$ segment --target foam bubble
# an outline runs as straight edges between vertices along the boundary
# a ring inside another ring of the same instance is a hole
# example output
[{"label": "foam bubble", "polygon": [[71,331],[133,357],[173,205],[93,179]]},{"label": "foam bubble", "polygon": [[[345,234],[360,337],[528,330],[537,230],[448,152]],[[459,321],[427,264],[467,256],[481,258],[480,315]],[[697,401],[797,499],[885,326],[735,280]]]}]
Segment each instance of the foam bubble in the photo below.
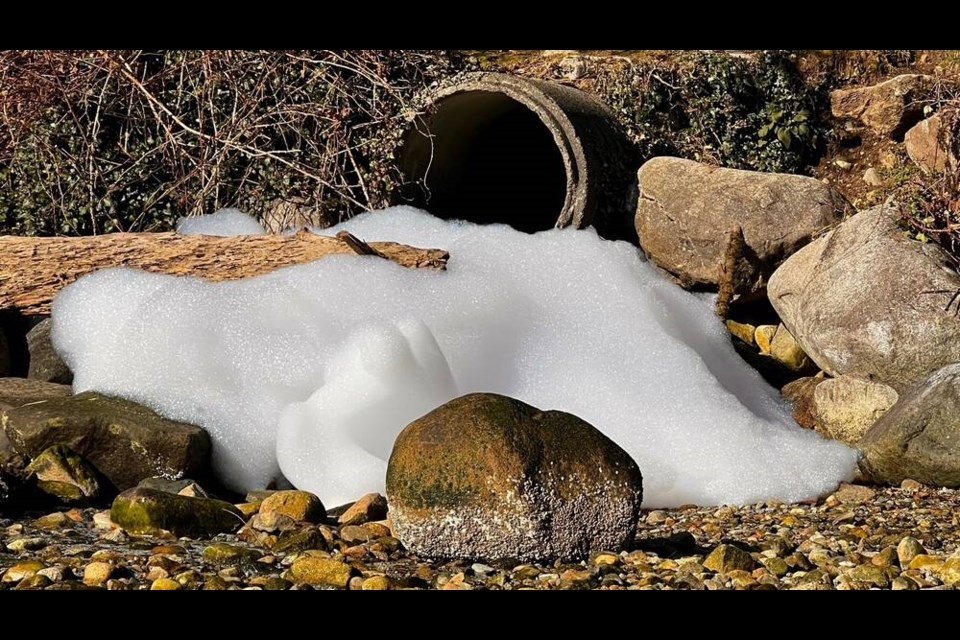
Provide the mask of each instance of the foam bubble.
[{"label": "foam bubble", "polygon": [[333,257],[242,282],[218,283],[117,270],[94,274],[65,289],[54,305],[54,341],[75,374],[75,390],[96,390],[141,401],[169,417],[205,426],[213,435],[216,472],[237,491],[264,487],[282,471],[296,486],[316,493],[330,505],[383,489],[386,461],[395,438],[408,422],[460,394],[481,391],[508,394],[541,408],[566,410],[590,421],[634,456],[645,476],[646,505],[750,503],[773,498],[791,502],[817,497],[852,477],[857,457],[855,451],[797,427],[776,392],[736,355],[725,329],[712,312],[712,297],[689,294],[673,285],[631,245],[604,241],[591,232],[558,229],[531,236],[503,227],[444,222],[407,207],[361,216],[341,226],[362,238],[449,249],[452,256],[448,273],[408,270],[377,258]]}]

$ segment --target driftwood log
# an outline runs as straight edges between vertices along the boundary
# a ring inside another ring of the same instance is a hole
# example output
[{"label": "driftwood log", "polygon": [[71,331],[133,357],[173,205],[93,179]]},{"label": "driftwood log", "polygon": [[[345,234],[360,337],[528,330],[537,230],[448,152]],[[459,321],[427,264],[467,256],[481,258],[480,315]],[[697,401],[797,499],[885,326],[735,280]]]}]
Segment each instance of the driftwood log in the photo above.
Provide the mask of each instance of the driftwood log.
[{"label": "driftwood log", "polygon": [[236,280],[261,275],[285,267],[308,263],[326,256],[343,254],[377,256],[409,268],[444,270],[450,254],[441,250],[416,248],[394,243],[366,243],[346,233],[334,238],[302,232],[292,236],[274,235],[224,238],[203,236],[185,236],[172,233],[118,234],[79,238],[46,238],[0,237],[0,310],[15,310],[25,315],[49,315],[52,302],[59,291],[82,276],[106,268],[125,266],[155,273],[200,277],[212,281]]}]

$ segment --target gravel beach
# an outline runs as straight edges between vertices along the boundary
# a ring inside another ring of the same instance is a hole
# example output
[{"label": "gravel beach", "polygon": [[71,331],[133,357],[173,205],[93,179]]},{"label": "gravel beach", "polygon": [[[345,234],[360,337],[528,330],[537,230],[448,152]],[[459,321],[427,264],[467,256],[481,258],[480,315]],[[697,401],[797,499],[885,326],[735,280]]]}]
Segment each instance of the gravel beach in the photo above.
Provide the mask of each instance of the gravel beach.
[{"label": "gravel beach", "polygon": [[0,589],[214,590],[231,589],[271,590],[318,589],[383,590],[389,589],[496,590],[638,589],[643,590],[782,590],[952,589],[960,580],[960,491],[932,490],[907,482],[904,488],[884,489],[848,485],[819,504],[786,505],[774,502],[746,507],[685,508],[644,512],[634,549],[621,553],[601,553],[582,563],[524,564],[508,561],[484,563],[430,561],[410,556],[383,524],[339,525],[331,518],[329,524],[297,525],[286,523],[248,525],[237,535],[223,535],[204,540],[131,537],[110,525],[107,512],[75,510],[0,521]]}]

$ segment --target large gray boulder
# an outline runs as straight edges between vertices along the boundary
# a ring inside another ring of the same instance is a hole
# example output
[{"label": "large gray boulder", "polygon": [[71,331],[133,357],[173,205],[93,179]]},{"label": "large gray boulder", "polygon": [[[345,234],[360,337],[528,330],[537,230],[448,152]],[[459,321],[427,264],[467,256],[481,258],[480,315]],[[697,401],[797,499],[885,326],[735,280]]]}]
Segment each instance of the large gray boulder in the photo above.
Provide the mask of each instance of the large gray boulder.
[{"label": "large gray boulder", "polygon": [[716,286],[719,282],[720,269],[733,229],[742,228],[746,244],[745,257],[753,266],[752,287],[758,290],[782,262],[826,229],[836,224],[854,210],[843,197],[818,180],[800,176],[760,173],[718,168],[683,159],[663,157],[651,159],[639,172],[640,194],[636,225],[642,247],[654,262],[677,277],[687,286]]},{"label": "large gray boulder", "polygon": [[596,551],[618,551],[634,539],[642,497],[642,478],[635,462],[623,450],[586,422],[566,413],[540,411],[517,400],[490,394],[476,394],[454,400],[408,426],[397,440],[388,466],[387,481],[390,517],[399,538],[411,552],[427,557],[481,559],[513,558],[522,560],[581,559]]},{"label": "large gray boulder", "polygon": [[838,90],[831,93],[832,111],[834,116],[840,119],[853,120],[862,123],[879,135],[901,139],[908,129],[921,119],[923,114],[923,99],[929,95],[935,83],[935,79],[928,76],[918,75],[902,75],[876,85]]},{"label": "large gray boulder", "polygon": [[833,377],[848,375],[881,382],[901,391],[943,365],[960,361],[960,322],[953,311],[944,311],[954,292],[960,290],[960,279],[946,253],[940,247],[911,241],[898,226],[898,210],[892,206],[883,206],[859,214],[793,256],[770,279],[767,295],[786,326],[816,364]]},{"label": "large gray boulder", "polygon": [[167,420],[146,408],[129,401],[105,397],[92,392],[66,398],[58,398],[7,410],[2,419],[3,429],[17,453],[34,459],[51,446],[63,445],[85,458],[120,491],[135,487],[145,478],[164,477],[172,479],[202,477],[207,473],[211,446],[208,434],[199,427]]},{"label": "large gray boulder", "polygon": [[861,440],[860,447],[863,455],[861,469],[867,477],[877,482],[898,485],[908,478],[932,486],[960,488],[960,364],[953,364],[935,372],[909,392],[903,395],[899,403],[876,423]]}]

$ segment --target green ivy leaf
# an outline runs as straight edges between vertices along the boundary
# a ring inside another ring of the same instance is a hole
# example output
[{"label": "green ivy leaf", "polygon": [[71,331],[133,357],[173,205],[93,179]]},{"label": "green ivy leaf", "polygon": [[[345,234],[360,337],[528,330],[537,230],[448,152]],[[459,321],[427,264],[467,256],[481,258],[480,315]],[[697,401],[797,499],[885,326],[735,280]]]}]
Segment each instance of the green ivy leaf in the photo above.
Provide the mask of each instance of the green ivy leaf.
[{"label": "green ivy leaf", "polygon": [[784,147],[788,150],[792,147],[793,141],[793,137],[789,130],[785,129],[780,129],[777,134],[778,139]]}]

